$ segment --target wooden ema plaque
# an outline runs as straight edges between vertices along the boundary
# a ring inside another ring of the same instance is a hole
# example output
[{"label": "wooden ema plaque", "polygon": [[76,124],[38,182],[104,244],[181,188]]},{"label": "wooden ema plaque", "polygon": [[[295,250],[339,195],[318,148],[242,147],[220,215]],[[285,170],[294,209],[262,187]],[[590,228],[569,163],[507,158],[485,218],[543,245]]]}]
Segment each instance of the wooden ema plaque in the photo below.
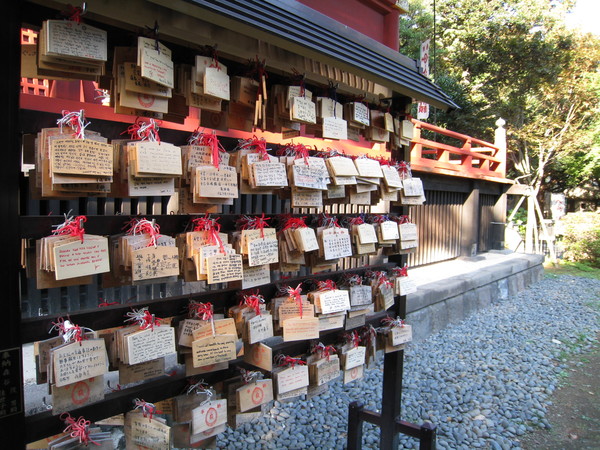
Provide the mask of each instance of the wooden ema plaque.
[{"label": "wooden ema plaque", "polygon": [[237,389],[236,393],[238,412],[245,412],[267,403],[273,400],[273,387],[271,379],[263,379],[243,386]]},{"label": "wooden ema plaque", "polygon": [[192,412],[192,433],[197,434],[202,432],[219,426],[226,423],[227,419],[227,399],[221,399],[208,402],[195,408]]}]

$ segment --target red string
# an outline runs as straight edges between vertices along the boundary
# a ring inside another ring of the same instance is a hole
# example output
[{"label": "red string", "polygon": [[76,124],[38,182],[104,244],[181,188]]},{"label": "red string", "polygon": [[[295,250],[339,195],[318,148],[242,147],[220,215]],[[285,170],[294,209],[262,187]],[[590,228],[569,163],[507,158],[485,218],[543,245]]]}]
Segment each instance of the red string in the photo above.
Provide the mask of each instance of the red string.
[{"label": "red string", "polygon": [[152,403],[147,402],[141,399],[135,399],[135,409],[140,408],[143,415],[143,417],[149,417],[150,422],[155,414],[162,414],[162,411],[158,410],[156,406]]},{"label": "red string", "polygon": [[360,225],[365,223],[362,217],[360,216],[358,216],[353,218],[348,222],[352,225]]},{"label": "red string", "polygon": [[210,147],[211,151],[212,162],[215,168],[219,169],[220,163],[220,153],[225,153],[226,151],[220,142],[215,132],[208,134],[195,130],[192,136],[188,142],[192,145],[199,145],[206,146]]},{"label": "red string", "polygon": [[376,281],[378,287],[382,285],[389,287],[392,287],[392,283],[389,280],[386,273],[383,271],[375,271],[370,274],[372,279]]},{"label": "red string", "polygon": [[[104,301],[100,303],[99,302],[98,307],[106,307],[118,304],[120,303],[115,301],[113,302],[108,302]],[[102,300],[102,298],[98,299],[101,300]]]},{"label": "red string", "polygon": [[50,331],[51,331],[55,329],[58,331],[59,335],[63,335],[66,331],[64,318],[60,317],[58,317],[56,322],[52,322],[52,327]]},{"label": "red string", "polygon": [[243,300],[245,305],[250,307],[255,310],[256,315],[261,315],[261,310],[260,305],[265,303],[264,296],[258,294],[258,291],[256,291],[250,295],[244,295]]},{"label": "red string", "polygon": [[255,153],[261,154],[261,160],[269,160],[269,155],[267,151],[266,142],[265,138],[260,138],[253,136],[254,137],[243,142],[240,146],[240,148],[247,148],[252,147]]},{"label": "red string", "polygon": [[403,161],[401,161],[396,164],[396,167],[402,179],[403,179],[409,176],[409,168],[407,163]]},{"label": "red string", "polygon": [[319,218],[319,226],[325,227],[328,228],[340,228],[340,226],[336,217],[332,217],[328,215],[324,212]]},{"label": "red string", "polygon": [[160,318],[158,318],[153,314],[150,313],[146,306],[139,310],[132,309],[134,311],[126,313],[127,318],[124,322],[136,322],[139,326],[141,330],[149,329],[153,330],[155,326],[161,326]]},{"label": "red string", "polygon": [[283,366],[289,366],[293,367],[296,365],[306,365],[306,362],[302,360],[299,358],[294,358],[286,355],[286,356],[281,355],[280,361],[278,365],[278,366],[282,367]]},{"label": "red string", "polygon": [[160,226],[157,224],[147,220],[145,217],[141,219],[133,219],[126,224],[125,223],[124,230],[128,225],[130,228],[126,230],[126,233],[130,235],[143,234],[148,234],[150,237],[150,241],[147,246],[157,246],[157,241],[160,236]]},{"label": "red string", "polygon": [[347,281],[350,286],[353,286],[362,285],[363,282],[362,277],[356,274],[352,275],[347,277]]},{"label": "red string", "polygon": [[392,318],[388,316],[381,320],[381,323],[385,325],[385,326],[389,328],[398,327],[404,327],[405,323],[405,321],[399,318],[395,319]]},{"label": "red string", "polygon": [[320,359],[321,358],[326,358],[328,362],[330,359],[331,354],[336,353],[337,353],[336,349],[332,346],[330,345],[326,346],[323,344],[319,342],[313,349],[313,353],[318,353]]},{"label": "red string", "polygon": [[73,325],[72,329],[71,327],[72,338],[71,338],[73,341],[81,343],[83,340],[87,339],[85,336],[83,331],[79,325]]},{"label": "red string", "polygon": [[324,291],[334,290],[338,289],[336,283],[332,280],[326,280],[324,281],[318,281],[317,285],[318,287],[318,291]]},{"label": "red string", "polygon": [[349,333],[345,333],[344,337],[347,343],[351,343],[354,349],[358,347],[360,342],[360,338],[357,331],[356,330]]},{"label": "red string", "polygon": [[269,224],[267,223],[271,218],[265,218],[264,212],[260,217],[255,217],[243,216],[240,221],[242,230],[257,230],[257,229],[261,231],[261,238],[265,239],[264,238],[264,228]]},{"label": "red string", "polygon": [[205,321],[211,320],[213,317],[213,307],[212,303],[208,302],[204,303],[199,302],[199,303],[193,302],[188,305],[189,311],[189,316],[192,318],[199,318]]},{"label": "red string", "polygon": [[69,4],[68,6],[67,4],[68,12],[68,20],[73,21],[78,24],[82,23],[81,22],[81,16],[85,14],[85,10],[81,7],[77,6],[78,7],[75,7]]},{"label": "red string", "polygon": [[404,277],[408,276],[407,271],[407,267],[406,265],[403,267],[396,267],[391,270],[393,270],[393,274],[398,277]]},{"label": "red string", "polygon": [[306,216],[302,216],[304,217],[291,217],[284,219],[284,225],[282,229],[282,231],[289,229],[307,228],[307,226],[305,222]]},{"label": "red string", "polygon": [[206,214],[204,218],[193,219],[192,222],[194,225],[193,231],[205,231],[209,233],[209,241],[211,245],[218,245],[221,253],[225,254],[226,252],[225,248],[219,233],[220,233],[221,225],[217,223],[219,219],[219,217],[213,219],[209,218],[209,214]]},{"label": "red string", "polygon": [[218,59],[218,51],[215,49],[217,48],[213,48],[212,54],[213,58],[213,60],[210,66],[208,67],[212,67],[217,68],[218,71],[222,70],[221,69]]},{"label": "red string", "polygon": [[369,325],[362,328],[361,329],[361,338],[363,342],[370,342],[371,345],[375,345],[375,340],[377,336],[377,330],[371,325]]},{"label": "red string", "polygon": [[159,125],[154,119],[151,119],[147,122],[139,118],[137,118],[135,122],[131,125],[123,132],[120,134],[129,134],[131,140],[146,140],[155,141],[160,143],[160,137],[158,133]]},{"label": "red string", "polygon": [[88,124],[84,124],[85,120],[83,116],[83,110],[76,112],[71,112],[67,110],[62,110],[61,113],[64,116],[56,122],[60,126],[60,131],[62,134],[62,129],[65,125],[70,127],[73,131],[72,137],[74,137],[83,139],[84,137],[83,131]]},{"label": "red string", "polygon": [[393,164],[390,160],[383,157],[380,157],[376,159],[380,164],[382,166],[390,166]]},{"label": "red string", "polygon": [[69,433],[71,437],[78,438],[79,442],[86,445],[91,442],[95,445],[100,445],[99,443],[91,439],[89,433],[89,427],[91,423],[90,421],[81,416],[76,420],[68,413],[64,413],[60,415],[60,419],[64,421],[67,426],[63,431],[65,433]]},{"label": "red string", "polygon": [[53,235],[67,235],[79,238],[82,244],[84,241],[84,237],[85,231],[83,225],[87,220],[86,216],[82,215],[68,221],[59,228],[53,231]]},{"label": "red string", "polygon": [[257,54],[256,56],[256,64],[259,81],[259,83],[264,76],[264,79],[268,78],[268,75],[265,68],[266,64],[266,58],[261,61],[259,59]]},{"label": "red string", "polygon": [[300,97],[304,97],[305,95],[305,80],[304,82],[305,75],[299,72],[294,68],[292,68],[292,71],[294,76],[299,84],[300,88]]},{"label": "red string", "polygon": [[143,321],[140,325],[141,330],[142,329],[146,329],[151,328],[149,329],[153,330],[155,325],[157,327],[161,325],[160,320],[159,318],[155,317],[155,315],[150,313],[147,309],[144,313],[143,317]]},{"label": "red string", "polygon": [[302,320],[303,316],[303,303],[301,295],[302,291],[302,283],[299,283],[296,288],[293,288],[288,286],[286,290],[287,293],[289,297],[295,301],[299,307],[300,317]]},{"label": "red string", "polygon": [[298,159],[303,158],[306,165],[310,164],[308,163],[309,151],[305,145],[301,144],[296,144],[293,146],[295,159]]}]

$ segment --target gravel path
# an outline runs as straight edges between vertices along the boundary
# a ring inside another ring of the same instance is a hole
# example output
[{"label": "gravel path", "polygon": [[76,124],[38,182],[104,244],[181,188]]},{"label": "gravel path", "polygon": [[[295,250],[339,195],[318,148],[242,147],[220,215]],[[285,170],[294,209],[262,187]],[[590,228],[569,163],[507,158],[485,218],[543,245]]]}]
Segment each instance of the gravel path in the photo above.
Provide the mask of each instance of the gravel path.
[{"label": "gravel path", "polygon": [[[519,437],[536,427],[550,427],[545,418],[546,407],[550,404],[549,396],[555,389],[566,366],[555,361],[561,352],[578,352],[593,344],[600,329],[600,281],[573,277],[546,278],[515,297],[474,315],[462,322],[411,346],[406,352],[402,418],[417,423],[430,419],[438,428],[438,448],[466,449],[477,448],[507,449],[520,448]],[[364,380],[344,386],[339,382],[332,383],[329,392],[309,400],[283,404],[276,402],[270,412],[259,420],[236,431],[230,429],[218,437],[218,446],[225,448],[313,448],[318,449],[341,448],[345,447],[348,403],[360,399],[368,409],[380,408],[382,374],[381,363],[376,369],[366,371]],[[379,430],[366,423],[363,434],[364,448],[377,448]],[[401,436],[401,448],[418,448],[418,442]]]}]

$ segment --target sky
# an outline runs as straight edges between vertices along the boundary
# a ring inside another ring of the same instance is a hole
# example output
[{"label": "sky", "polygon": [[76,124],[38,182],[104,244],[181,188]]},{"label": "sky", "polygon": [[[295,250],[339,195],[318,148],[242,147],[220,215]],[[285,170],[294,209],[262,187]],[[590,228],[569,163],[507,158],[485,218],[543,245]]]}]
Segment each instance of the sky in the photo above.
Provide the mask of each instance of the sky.
[{"label": "sky", "polygon": [[585,32],[590,32],[600,36],[600,0],[577,0],[574,10],[567,18],[567,23],[571,26],[580,28]]}]

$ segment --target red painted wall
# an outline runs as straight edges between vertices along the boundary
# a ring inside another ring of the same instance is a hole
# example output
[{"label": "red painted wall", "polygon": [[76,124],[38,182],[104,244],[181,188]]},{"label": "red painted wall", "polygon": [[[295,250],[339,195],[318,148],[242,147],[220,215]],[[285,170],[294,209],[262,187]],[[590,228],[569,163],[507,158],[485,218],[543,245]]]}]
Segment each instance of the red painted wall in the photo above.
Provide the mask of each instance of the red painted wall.
[{"label": "red painted wall", "polygon": [[297,0],[301,3],[324,14],[333,19],[397,51],[399,44],[398,33],[398,23],[399,11],[392,7],[395,1],[391,0]]}]

